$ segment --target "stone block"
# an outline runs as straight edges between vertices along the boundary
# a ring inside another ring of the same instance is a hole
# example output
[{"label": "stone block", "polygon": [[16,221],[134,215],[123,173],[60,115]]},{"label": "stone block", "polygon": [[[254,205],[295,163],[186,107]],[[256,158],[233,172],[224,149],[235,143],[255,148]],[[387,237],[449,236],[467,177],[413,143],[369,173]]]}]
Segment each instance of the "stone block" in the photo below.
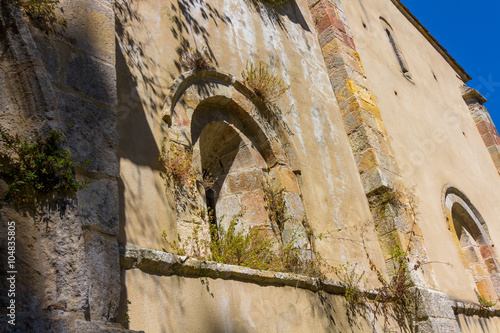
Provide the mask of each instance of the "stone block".
[{"label": "stone block", "polygon": [[354,97],[361,100],[365,103],[367,103],[373,106],[376,106],[376,103],[373,94],[369,89],[362,85],[358,82],[356,82],[350,78],[348,78],[345,85],[336,93],[337,100],[341,106],[345,101],[350,99]]},{"label": "stone block", "polygon": [[273,184],[282,188],[287,192],[296,193],[300,193],[295,174],[289,169],[279,166],[272,168],[270,172],[270,177],[273,181]]},{"label": "stone block", "polygon": [[476,263],[478,264],[471,265],[470,267],[472,268],[474,272],[476,277],[481,278],[488,278],[489,276],[487,268],[482,264]]},{"label": "stone block", "polygon": [[285,223],[283,230],[282,235],[283,244],[287,245],[293,243],[295,248],[299,248],[305,250],[310,248],[306,232],[303,226],[301,221],[297,220],[290,220]]},{"label": "stone block", "polygon": [[[318,20],[321,18],[326,15],[332,16],[336,16],[337,8],[333,4],[328,1],[324,0],[321,1],[316,1],[315,0],[314,5],[311,9],[311,13],[316,22]],[[312,5],[312,3],[309,3],[309,5]]]},{"label": "stone block", "polygon": [[488,258],[490,259],[486,259],[485,262],[488,272],[493,273],[500,273],[500,266],[497,258]]},{"label": "stone block", "polygon": [[361,109],[362,110],[356,110],[352,112],[348,113],[344,115],[344,126],[348,135],[359,127],[360,125],[365,124],[370,127],[382,131],[386,129],[380,126],[383,124],[374,116],[366,111]]},{"label": "stone block", "polygon": [[484,144],[488,147],[496,145],[500,145],[500,141],[498,138],[498,137],[492,135],[490,132],[483,134],[482,137]]},{"label": "stone block", "polygon": [[65,32],[67,36],[75,41],[73,46],[101,59],[112,65],[115,63],[115,19],[113,7],[114,1],[108,0],[62,0],[60,3],[64,11],[64,16],[69,23]]},{"label": "stone block", "polygon": [[[86,267],[84,261],[86,257],[84,253],[84,241],[77,208],[73,201],[58,201],[53,209],[45,209],[38,213],[40,221],[43,221],[44,226],[38,237],[35,257],[38,262],[33,265],[43,277],[43,296],[40,303],[42,309],[56,309],[71,312],[85,313],[87,306],[88,281],[85,275]],[[37,283],[33,278],[33,283]]]},{"label": "stone block", "polygon": [[318,32],[318,34],[320,34],[326,29],[330,27],[335,27],[335,23],[336,19],[334,15],[331,15],[327,14],[322,16],[317,16],[318,20],[316,23],[316,28]]},{"label": "stone block", "polygon": [[114,67],[84,53],[77,53],[72,55],[71,59],[68,66],[65,71],[65,84],[79,92],[96,100],[107,104],[111,106],[116,106],[117,102],[116,79],[116,71]]},{"label": "stone block", "polygon": [[500,167],[500,145],[494,145],[487,148],[494,162],[497,167]]},{"label": "stone block", "polygon": [[120,295],[120,278],[119,255],[118,244],[116,238],[107,236],[94,232],[84,231],[84,239],[85,259],[84,257],[85,268],[84,273],[86,278],[87,292],[87,308],[88,314],[92,320],[112,321],[116,318]]},{"label": "stone block", "polygon": [[326,44],[322,46],[321,50],[324,58],[325,58],[330,54],[334,55],[340,52],[345,52],[344,49],[342,41],[341,41],[337,39],[333,39],[333,40]]},{"label": "stone block", "polygon": [[483,278],[482,280],[478,281],[476,281],[476,284],[477,290],[481,296],[483,296],[486,300],[490,301],[494,301],[498,299],[498,297],[495,292],[495,290],[491,281],[489,278]]},{"label": "stone block", "polygon": [[263,147],[264,149],[264,158],[266,159],[267,165],[268,167],[272,167],[277,164],[287,164],[287,159],[282,148],[283,148],[281,144],[278,140],[272,140],[270,143],[270,149],[265,149],[268,147]]},{"label": "stone block", "polygon": [[465,257],[468,263],[475,263],[480,261],[480,255],[477,250],[474,246],[470,246],[466,247],[463,247],[462,249]]},{"label": "stone block", "polygon": [[396,230],[394,230],[382,236],[379,236],[379,241],[382,252],[386,261],[391,259],[392,258],[391,251],[395,249],[397,246],[401,246],[404,240],[404,238],[402,234]]},{"label": "stone block", "polygon": [[416,316],[417,321],[426,318],[442,318],[451,320],[455,319],[455,315],[452,306],[453,304],[445,293],[440,292],[427,289],[419,288],[415,288],[414,292],[416,292],[418,297],[418,306]]},{"label": "stone block", "polygon": [[61,45],[52,40],[44,34],[33,34],[33,39],[36,44],[45,68],[50,76],[52,81],[58,82],[59,71],[60,67],[59,53],[53,51],[61,46]]},{"label": "stone block", "polygon": [[495,252],[492,246],[487,244],[480,247],[480,252],[483,258],[483,259],[496,258]]},{"label": "stone block", "polygon": [[264,194],[262,190],[254,190],[256,191],[248,192],[244,193],[241,197],[241,206],[243,210],[243,215],[240,222],[244,225],[244,228],[248,228],[248,226],[252,226],[265,224],[268,220],[268,214],[265,208],[266,204],[263,198]]},{"label": "stone block", "polygon": [[393,187],[395,180],[395,174],[392,173],[380,167],[374,167],[374,168],[364,171],[361,178],[362,178],[363,187],[366,194],[368,194],[378,189],[385,187]]},{"label": "stone block", "polygon": [[360,111],[362,110],[380,120],[381,120],[381,115],[379,110],[376,106],[371,104],[356,96],[353,96],[343,101],[338,101],[343,111],[343,115],[347,114],[351,112]]},{"label": "stone block", "polygon": [[380,167],[387,171],[391,171],[392,173],[396,173],[396,167],[397,169],[396,163],[392,157],[387,155],[379,154],[375,149],[371,148],[364,151],[364,152],[355,155],[356,162],[358,166],[358,169],[361,174],[376,167]]},{"label": "stone block", "polygon": [[86,170],[93,172],[98,172],[106,174],[112,177],[119,177],[119,167],[116,152],[118,141],[118,135],[116,129],[116,112],[110,109],[97,107],[88,101],[66,94],[61,94],[59,97],[59,109],[61,120],[66,129],[66,134],[67,144],[76,162],[83,163],[87,158],[90,162],[90,166]]},{"label": "stone block", "polygon": [[[324,56],[329,75],[334,80],[339,75],[339,70],[344,69],[347,75],[341,75],[341,79],[345,79],[349,78],[361,83],[366,84],[366,79],[364,76],[365,73],[359,58],[359,55],[351,49],[346,47],[344,44],[334,49],[331,48],[337,43],[338,39],[335,39],[322,49],[323,53],[330,51]],[[349,52],[350,50],[354,52]]]},{"label": "stone block", "polygon": [[[222,156],[220,159],[225,171],[239,169],[243,169],[251,167],[262,169],[266,169],[266,163],[263,158],[258,151],[249,144],[246,144],[238,149],[238,145],[234,148],[238,150]],[[239,140],[236,137],[235,140]]]},{"label": "stone block", "polygon": [[336,39],[342,40],[336,33],[335,28],[331,25],[326,28],[320,33],[318,35],[319,42],[321,47],[325,46],[333,40]]},{"label": "stone block", "polygon": [[301,221],[305,218],[305,212],[301,196],[297,193],[285,193],[286,212],[287,216],[290,220]]},{"label": "stone block", "polygon": [[221,191],[221,195],[232,193],[232,194],[250,191],[261,189],[261,184],[263,176],[261,169],[249,169],[251,170],[246,170],[231,172],[227,175],[223,188]]},{"label": "stone block", "polygon": [[390,155],[390,147],[386,137],[383,133],[374,129],[369,127],[365,124],[362,124],[355,130],[348,134],[349,140],[354,154],[365,151],[367,149],[373,148],[377,150],[380,154]]},{"label": "stone block", "polygon": [[119,215],[119,209],[118,186],[115,180],[100,179],[91,181],[87,187],[81,190],[76,193],[78,204],[79,215],[82,217],[81,222],[83,226],[87,226],[107,234],[114,235],[118,235]]},{"label": "stone block", "polygon": [[216,209],[216,214],[217,222],[222,225],[226,230],[232,218],[238,214],[242,212],[242,207],[240,202],[240,198],[236,195],[226,195],[221,197],[217,200]]}]

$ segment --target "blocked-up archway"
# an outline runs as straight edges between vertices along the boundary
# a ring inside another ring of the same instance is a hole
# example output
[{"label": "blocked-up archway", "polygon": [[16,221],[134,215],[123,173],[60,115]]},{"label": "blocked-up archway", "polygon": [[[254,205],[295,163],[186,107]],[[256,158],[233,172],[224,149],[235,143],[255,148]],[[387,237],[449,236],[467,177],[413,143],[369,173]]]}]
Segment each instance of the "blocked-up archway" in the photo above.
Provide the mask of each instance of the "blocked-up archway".
[{"label": "blocked-up archway", "polygon": [[[210,208],[215,212],[216,221],[226,228],[233,216],[241,213],[237,223],[236,230],[248,230],[256,227],[281,242],[288,243],[293,239],[296,245],[304,248],[309,246],[304,226],[305,216],[297,176],[300,172],[297,166],[287,133],[280,120],[279,116],[275,114],[249,90],[230,75],[214,70],[189,72],[174,82],[164,109],[164,119],[169,125],[168,140],[182,149],[193,149],[193,164],[198,175],[197,191],[188,191],[178,187],[175,191],[178,228],[181,238],[187,238],[195,225],[201,226],[202,234],[208,237],[208,225],[202,214]],[[262,184],[263,179],[270,179],[283,188],[288,218],[285,226],[279,229],[271,223],[268,217]],[[204,186],[203,175],[209,175],[215,181],[212,187]]]},{"label": "blocked-up archway", "polygon": [[488,229],[486,223],[479,212],[465,195],[458,189],[450,185],[445,185],[443,192],[443,204],[449,227],[459,252],[464,265],[479,294],[486,299],[491,300],[496,300],[500,295],[500,267],[498,259],[490,240]]}]

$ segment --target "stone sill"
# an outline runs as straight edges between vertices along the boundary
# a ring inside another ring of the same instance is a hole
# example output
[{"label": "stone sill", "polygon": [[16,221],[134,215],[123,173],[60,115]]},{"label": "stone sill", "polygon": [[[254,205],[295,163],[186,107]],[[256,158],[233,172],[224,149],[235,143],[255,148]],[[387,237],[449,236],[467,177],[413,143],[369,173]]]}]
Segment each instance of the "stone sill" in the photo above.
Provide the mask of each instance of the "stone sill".
[{"label": "stone sill", "polygon": [[468,316],[472,316],[476,315],[480,317],[487,317],[500,316],[500,310],[497,306],[493,307],[488,307],[490,308],[480,306],[476,304],[468,302],[462,302],[456,301],[452,303],[452,307],[456,315],[462,314]]},{"label": "stone sill", "polygon": [[[314,292],[323,291],[336,295],[344,295],[347,285],[341,282],[329,279],[320,279],[297,274],[258,270],[240,266],[223,264],[211,261],[203,261],[185,256],[180,256],[170,253],[155,250],[147,249],[129,245],[130,246],[120,246],[120,264],[123,269],[139,269],[143,271],[161,275],[173,275],[191,277],[206,277],[240,281],[263,285],[282,286],[289,286],[309,290]],[[367,291],[363,291],[368,299],[374,300],[378,293],[372,289]]]}]

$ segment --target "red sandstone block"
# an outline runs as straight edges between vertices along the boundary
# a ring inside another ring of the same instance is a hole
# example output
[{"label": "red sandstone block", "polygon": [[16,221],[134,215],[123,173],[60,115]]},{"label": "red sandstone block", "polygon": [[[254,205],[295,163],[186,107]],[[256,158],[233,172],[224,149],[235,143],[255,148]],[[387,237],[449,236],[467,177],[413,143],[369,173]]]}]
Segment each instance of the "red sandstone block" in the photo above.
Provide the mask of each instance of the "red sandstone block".
[{"label": "red sandstone block", "polygon": [[480,251],[482,256],[485,260],[490,258],[494,258],[496,257],[495,254],[493,247],[489,245],[484,245],[480,247]]},{"label": "red sandstone block", "polygon": [[328,2],[326,1],[320,1],[319,3],[314,6],[311,10],[311,13],[314,19],[319,18],[320,18],[326,15],[330,15],[335,16],[336,14],[336,8]]},{"label": "red sandstone block", "polygon": [[324,15],[316,24],[316,28],[319,34],[320,34],[326,29],[330,27],[333,27],[332,20],[330,15]]},{"label": "red sandstone block", "polygon": [[486,147],[491,147],[489,146],[495,145],[495,139],[490,133],[486,133],[482,135],[482,138]]},{"label": "red sandstone block", "polygon": [[483,120],[477,123],[476,124],[478,130],[481,135],[482,135],[488,132],[487,123],[487,122]]},{"label": "red sandstone block", "polygon": [[356,50],[356,47],[353,39],[350,37],[346,35],[345,34],[344,42],[353,49]]}]

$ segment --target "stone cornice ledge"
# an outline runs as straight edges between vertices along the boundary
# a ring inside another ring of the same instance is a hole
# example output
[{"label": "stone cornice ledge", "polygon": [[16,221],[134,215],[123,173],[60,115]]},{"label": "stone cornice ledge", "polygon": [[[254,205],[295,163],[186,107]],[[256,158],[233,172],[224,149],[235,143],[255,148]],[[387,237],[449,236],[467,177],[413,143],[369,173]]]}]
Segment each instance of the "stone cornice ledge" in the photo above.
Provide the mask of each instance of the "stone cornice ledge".
[{"label": "stone cornice ledge", "polygon": [[[172,275],[192,277],[204,277],[217,278],[268,285],[281,286],[289,286],[308,290],[316,292],[321,290],[331,294],[344,295],[346,288],[346,284],[334,280],[314,278],[297,274],[267,271],[258,270],[240,266],[223,264],[211,261],[203,261],[185,256],[180,256],[170,253],[137,247],[132,245],[120,246],[120,264],[123,269],[136,269],[161,275]],[[363,293],[370,299],[374,299],[377,295],[376,291],[370,290]]]},{"label": "stone cornice ledge", "polygon": [[500,316],[500,308],[494,307],[483,307],[473,303],[456,301],[452,303],[452,307],[456,315],[462,314],[468,316],[472,316],[476,315],[482,317],[489,317]]}]

